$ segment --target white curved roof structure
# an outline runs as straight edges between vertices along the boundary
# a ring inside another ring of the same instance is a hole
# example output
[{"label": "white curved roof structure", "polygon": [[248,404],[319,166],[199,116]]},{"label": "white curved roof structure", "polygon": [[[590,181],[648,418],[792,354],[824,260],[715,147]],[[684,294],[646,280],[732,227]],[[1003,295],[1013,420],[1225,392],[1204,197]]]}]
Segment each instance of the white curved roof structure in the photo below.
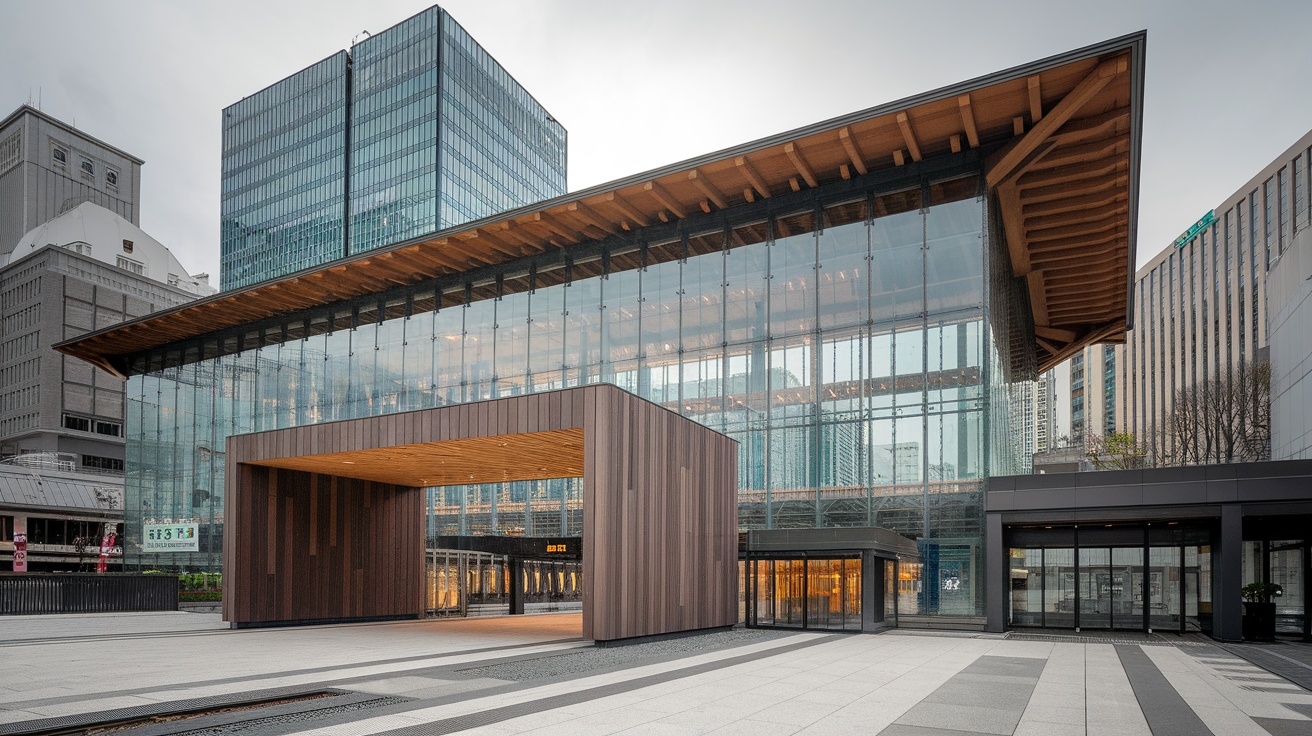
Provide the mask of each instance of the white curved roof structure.
[{"label": "white curved roof structure", "polygon": [[48,245],[67,248],[110,265],[128,270],[153,280],[170,285],[197,296],[207,296],[218,291],[208,283],[208,274],[190,275],[167,247],[125,219],[106,209],[90,202],[84,203],[27,232],[9,253],[0,254],[0,267],[15,262]]}]

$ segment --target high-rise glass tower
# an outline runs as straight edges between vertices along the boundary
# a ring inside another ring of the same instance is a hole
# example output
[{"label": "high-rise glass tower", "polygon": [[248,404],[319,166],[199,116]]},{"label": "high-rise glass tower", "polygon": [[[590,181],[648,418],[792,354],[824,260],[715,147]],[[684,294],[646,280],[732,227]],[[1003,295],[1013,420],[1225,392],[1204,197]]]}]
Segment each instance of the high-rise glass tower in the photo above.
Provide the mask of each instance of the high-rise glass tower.
[{"label": "high-rise glass tower", "polygon": [[261,282],[350,255],[399,242],[565,193],[567,131],[440,7],[435,6],[226,108],[223,121],[222,258],[221,287],[226,290]]}]

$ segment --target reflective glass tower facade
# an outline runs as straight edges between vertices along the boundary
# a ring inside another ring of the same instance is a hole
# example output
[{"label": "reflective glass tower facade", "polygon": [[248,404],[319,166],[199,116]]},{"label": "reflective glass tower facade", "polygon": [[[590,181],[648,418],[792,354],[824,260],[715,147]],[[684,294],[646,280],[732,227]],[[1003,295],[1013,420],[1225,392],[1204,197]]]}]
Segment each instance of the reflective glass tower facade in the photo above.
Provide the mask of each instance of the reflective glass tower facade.
[{"label": "reflective glass tower facade", "polygon": [[271,279],[356,253],[382,247],[565,193],[566,183],[566,133],[563,127],[444,11],[436,5],[224,110],[221,283],[224,291]]}]

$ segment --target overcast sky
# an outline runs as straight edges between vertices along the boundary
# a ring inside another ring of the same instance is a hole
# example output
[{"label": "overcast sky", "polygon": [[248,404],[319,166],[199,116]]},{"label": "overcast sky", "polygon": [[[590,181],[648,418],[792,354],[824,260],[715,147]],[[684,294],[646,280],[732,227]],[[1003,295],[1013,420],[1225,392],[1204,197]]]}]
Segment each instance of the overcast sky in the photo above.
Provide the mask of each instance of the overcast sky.
[{"label": "overcast sky", "polygon": [[[1138,259],[1141,265],[1312,127],[1312,2],[1245,2],[992,2],[777,1],[449,0],[445,8],[559,120],[569,131],[569,189],[574,190],[1147,28],[1147,77]],[[6,0],[0,40],[0,117],[38,95],[43,111],[144,159],[141,227],[174,250],[187,269],[218,274],[220,112],[223,107],[347,46],[360,30],[381,31],[431,4],[422,0],[316,0],[312,2],[228,0],[216,2]]]}]

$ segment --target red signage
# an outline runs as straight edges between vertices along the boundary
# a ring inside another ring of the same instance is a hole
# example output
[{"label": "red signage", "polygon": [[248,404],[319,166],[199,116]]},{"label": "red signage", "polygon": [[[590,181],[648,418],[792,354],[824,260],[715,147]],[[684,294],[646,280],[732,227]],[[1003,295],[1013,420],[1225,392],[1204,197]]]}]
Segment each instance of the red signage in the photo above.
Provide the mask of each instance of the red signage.
[{"label": "red signage", "polygon": [[27,540],[25,532],[16,532],[14,535],[13,572],[28,572],[26,547],[27,545]]},{"label": "red signage", "polygon": [[108,560],[115,541],[115,534],[111,533],[103,536],[97,568],[97,572],[102,573],[107,571]]}]

